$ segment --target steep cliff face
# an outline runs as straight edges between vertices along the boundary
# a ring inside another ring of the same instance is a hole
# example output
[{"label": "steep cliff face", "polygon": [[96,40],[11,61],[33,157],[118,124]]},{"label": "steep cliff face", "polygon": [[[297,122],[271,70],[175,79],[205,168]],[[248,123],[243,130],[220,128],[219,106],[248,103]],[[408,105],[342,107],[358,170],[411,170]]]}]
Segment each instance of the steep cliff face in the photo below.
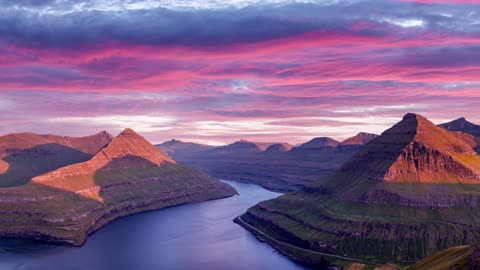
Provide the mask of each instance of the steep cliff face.
[{"label": "steep cliff face", "polygon": [[84,243],[89,234],[114,219],[128,214],[186,203],[226,197],[237,194],[233,188],[197,170],[178,164],[131,129],[126,129],[88,161],[63,167],[36,177],[29,183],[23,186],[0,190],[0,214],[0,236],[17,236],[39,238],[45,240],[79,245]]},{"label": "steep cliff face", "polygon": [[416,260],[424,256],[455,245],[469,244],[480,241],[480,213],[479,209],[480,195],[480,156],[457,134],[436,126],[423,117],[415,114],[407,114],[401,121],[370,142],[353,156],[337,173],[306,185],[303,190],[261,203],[251,208],[241,217],[244,221],[274,237],[303,248],[340,255],[348,254],[348,257],[389,261]]}]

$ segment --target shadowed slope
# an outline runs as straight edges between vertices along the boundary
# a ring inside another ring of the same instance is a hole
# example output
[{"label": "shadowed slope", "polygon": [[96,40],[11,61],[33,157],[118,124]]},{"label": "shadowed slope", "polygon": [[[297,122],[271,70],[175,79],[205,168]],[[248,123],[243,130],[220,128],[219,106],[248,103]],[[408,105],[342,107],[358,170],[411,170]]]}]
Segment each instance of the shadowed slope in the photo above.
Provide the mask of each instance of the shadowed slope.
[{"label": "shadowed slope", "polygon": [[438,125],[443,128],[451,131],[455,131],[456,135],[464,140],[468,144],[478,153],[480,153],[480,126],[467,121],[464,117],[455,120],[448,123]]},{"label": "shadowed slope", "polygon": [[8,187],[26,184],[31,178],[49,171],[71,164],[85,161],[89,159],[111,140],[111,135],[105,132],[100,133],[90,136],[76,138],[70,137],[64,137],[53,135],[40,135],[32,133],[23,133],[11,134],[0,137],[0,155],[3,159],[0,163],[0,187]]},{"label": "shadowed slope", "polygon": [[200,144],[188,142],[181,142],[183,141],[173,139],[173,140],[168,141],[161,144],[155,145],[158,149],[170,156],[175,156],[175,158],[182,155],[187,156],[201,152],[211,150],[215,148],[214,146]]},{"label": "shadowed slope", "polygon": [[[227,197],[237,193],[233,188],[197,170],[180,165],[157,149],[142,137],[130,129],[126,129],[88,161],[61,168],[34,178],[31,182],[23,186],[0,190],[1,212],[7,212],[9,215],[0,215],[0,235],[32,237],[77,245],[84,243],[88,235],[113,219],[133,213],[187,203]],[[22,226],[13,226],[15,220],[22,220]],[[42,213],[37,215],[32,213]]]},{"label": "shadowed slope", "polygon": [[54,135],[44,135],[32,133],[14,133],[2,136],[0,136],[0,158],[6,156],[13,151],[29,149],[39,145],[52,144],[57,144],[72,148],[90,154],[94,154],[109,142],[111,141],[112,137],[109,133],[103,131],[94,135],[82,137],[65,137]]},{"label": "shadowed slope", "polygon": [[287,143],[279,143],[277,144],[273,144],[268,147],[265,151],[267,153],[285,152],[286,152],[290,151],[293,147],[294,146]]},{"label": "shadowed slope", "polygon": [[277,191],[291,191],[298,190],[304,185],[323,176],[333,173],[337,169],[367,142],[376,135],[364,133],[359,134],[347,140],[345,144],[340,144],[335,140],[324,137],[316,138],[300,146],[294,147],[286,143],[258,143],[242,140],[226,146],[215,147],[182,142],[174,140],[156,146],[164,150],[177,161],[205,171],[217,177],[245,182],[255,183],[265,188]]},{"label": "shadowed slope", "polygon": [[276,143],[257,142],[253,142],[245,140],[241,140],[231,144],[223,146],[217,147],[211,151],[217,153],[215,154],[232,155],[243,155],[255,153],[259,153],[265,151],[267,148]]},{"label": "shadowed slope", "polygon": [[439,126],[448,130],[453,131],[458,131],[466,133],[472,135],[476,137],[480,137],[480,125],[477,125],[472,123],[468,121],[463,117],[456,120],[446,123],[440,124]]},{"label": "shadowed slope", "polygon": [[305,143],[300,145],[293,148],[292,151],[299,150],[315,150],[329,148],[333,148],[339,145],[341,143],[333,139],[326,137],[319,137],[311,140]]},{"label": "shadowed slope", "polygon": [[242,220],[279,240],[304,248],[349,257],[388,262],[394,261],[403,262],[416,260],[438,251],[455,245],[470,244],[480,240],[480,180],[478,179],[479,157],[471,147],[453,133],[437,127],[423,117],[413,114],[407,114],[403,120],[370,142],[345,164],[341,170],[333,175],[307,185],[303,190],[261,203],[249,209],[247,213],[241,216]]}]

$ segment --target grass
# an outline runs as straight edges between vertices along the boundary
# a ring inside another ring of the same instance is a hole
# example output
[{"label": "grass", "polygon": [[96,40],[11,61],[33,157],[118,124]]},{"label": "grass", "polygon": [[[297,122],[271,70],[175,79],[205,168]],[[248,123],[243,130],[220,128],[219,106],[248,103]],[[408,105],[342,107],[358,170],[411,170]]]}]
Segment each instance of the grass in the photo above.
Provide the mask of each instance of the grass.
[{"label": "grass", "polygon": [[[3,201],[0,205],[0,234],[4,236],[18,236],[38,238],[49,241],[68,243],[76,245],[83,244],[88,234],[116,218],[141,211],[151,210],[191,202],[195,202],[235,195],[235,190],[229,186],[198,171],[181,165],[172,164],[158,167],[132,168],[121,168],[105,171],[101,170],[94,174],[87,174],[61,177],[44,183],[30,182],[21,186],[0,189],[0,197]],[[79,193],[79,191],[96,187],[100,188],[92,192]]]},{"label": "grass", "polygon": [[474,254],[475,246],[457,246],[439,252],[424,259],[410,267],[405,270],[451,270],[472,269],[476,269],[480,268],[480,253]]},{"label": "grass", "polygon": [[[250,221],[269,233],[275,232],[275,236],[289,243],[295,243],[303,247],[319,251],[326,251],[339,255],[348,254],[356,258],[381,260],[386,263],[397,261],[415,261],[435,252],[452,246],[473,243],[480,240],[480,214],[475,205],[467,206],[463,203],[449,207],[413,207],[399,204],[398,201],[371,203],[364,203],[356,201],[371,190],[385,190],[392,192],[386,198],[394,198],[395,194],[404,199],[448,201],[454,198],[469,198],[474,202],[480,199],[479,186],[467,184],[398,184],[358,178],[345,173],[339,173],[334,180],[328,179],[310,186],[307,190],[285,195],[275,199],[263,202],[248,210]],[[424,197],[431,192],[437,196],[432,198]],[[268,222],[254,223],[255,219],[267,220]]]}]

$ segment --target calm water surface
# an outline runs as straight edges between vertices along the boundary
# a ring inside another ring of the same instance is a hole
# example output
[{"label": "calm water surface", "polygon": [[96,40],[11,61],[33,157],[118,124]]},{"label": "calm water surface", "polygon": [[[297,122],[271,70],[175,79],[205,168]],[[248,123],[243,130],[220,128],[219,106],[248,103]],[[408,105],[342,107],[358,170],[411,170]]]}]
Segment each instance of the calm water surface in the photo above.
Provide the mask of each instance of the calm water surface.
[{"label": "calm water surface", "polygon": [[225,181],[236,188],[240,195],[229,198],[174,207],[157,211],[134,215],[114,221],[91,236],[83,247],[77,248],[48,245],[29,240],[15,239],[0,239],[0,269],[57,270],[80,270],[113,269],[117,270],[130,269],[138,270],[165,269],[305,269],[276,252],[268,245],[260,242],[248,232],[238,225],[232,222],[233,218],[243,213],[248,208],[261,201],[279,196],[280,194],[266,190],[256,185]]}]

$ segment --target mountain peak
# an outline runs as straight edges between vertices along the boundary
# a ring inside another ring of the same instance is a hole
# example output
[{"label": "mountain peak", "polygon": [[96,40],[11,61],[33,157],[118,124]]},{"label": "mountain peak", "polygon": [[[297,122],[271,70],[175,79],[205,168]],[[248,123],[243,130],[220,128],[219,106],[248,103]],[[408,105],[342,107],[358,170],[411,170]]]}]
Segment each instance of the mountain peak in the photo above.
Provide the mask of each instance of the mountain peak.
[{"label": "mountain peak", "polygon": [[362,132],[361,132],[356,135],[345,140],[340,144],[343,145],[363,145],[378,137],[378,135],[370,133]]},{"label": "mountain peak", "polygon": [[404,115],[402,120],[405,120],[415,118],[415,119],[420,115],[413,113],[408,113]]},{"label": "mountain peak", "polygon": [[337,146],[341,143],[329,137],[317,137],[295,148],[300,149],[311,149],[324,148],[335,147]]},{"label": "mountain peak", "polygon": [[119,135],[126,135],[139,136],[141,136],[132,129],[130,128],[125,128]]},{"label": "mountain peak", "polygon": [[104,130],[96,134],[98,136],[108,137],[112,137],[113,139],[113,136],[109,133],[106,131]]},{"label": "mountain peak", "polygon": [[435,125],[424,117],[416,114],[409,113],[399,122],[363,148],[350,160],[343,166],[342,170],[365,176],[370,178],[396,182],[400,181],[415,182],[441,182],[462,181],[458,179],[468,179],[465,181],[479,181],[480,177],[480,158],[472,148],[460,138],[454,134]]},{"label": "mountain peak", "polygon": [[438,125],[445,129],[452,131],[458,131],[472,135],[476,137],[480,137],[480,125],[477,125],[467,121],[465,117],[462,117],[452,121]]},{"label": "mountain peak", "polygon": [[66,176],[79,175],[93,173],[100,170],[109,170],[119,168],[143,168],[153,166],[158,166],[167,163],[177,163],[162,152],[140,135],[131,129],[126,129],[115,137],[89,160],[84,162],[75,164],[61,168],[43,175],[35,177],[32,181],[41,182],[56,178],[60,175]]},{"label": "mountain peak", "polygon": [[127,128],[117,136],[96,155],[91,160],[103,161],[101,163],[118,159],[128,159],[132,160],[132,156],[136,159],[143,159],[155,165],[159,165],[165,162],[176,163],[170,158],[154,146],[143,137],[130,128]]},{"label": "mountain peak", "polygon": [[287,143],[277,143],[269,146],[265,151],[266,152],[286,152],[290,151],[293,147],[293,146]]}]

